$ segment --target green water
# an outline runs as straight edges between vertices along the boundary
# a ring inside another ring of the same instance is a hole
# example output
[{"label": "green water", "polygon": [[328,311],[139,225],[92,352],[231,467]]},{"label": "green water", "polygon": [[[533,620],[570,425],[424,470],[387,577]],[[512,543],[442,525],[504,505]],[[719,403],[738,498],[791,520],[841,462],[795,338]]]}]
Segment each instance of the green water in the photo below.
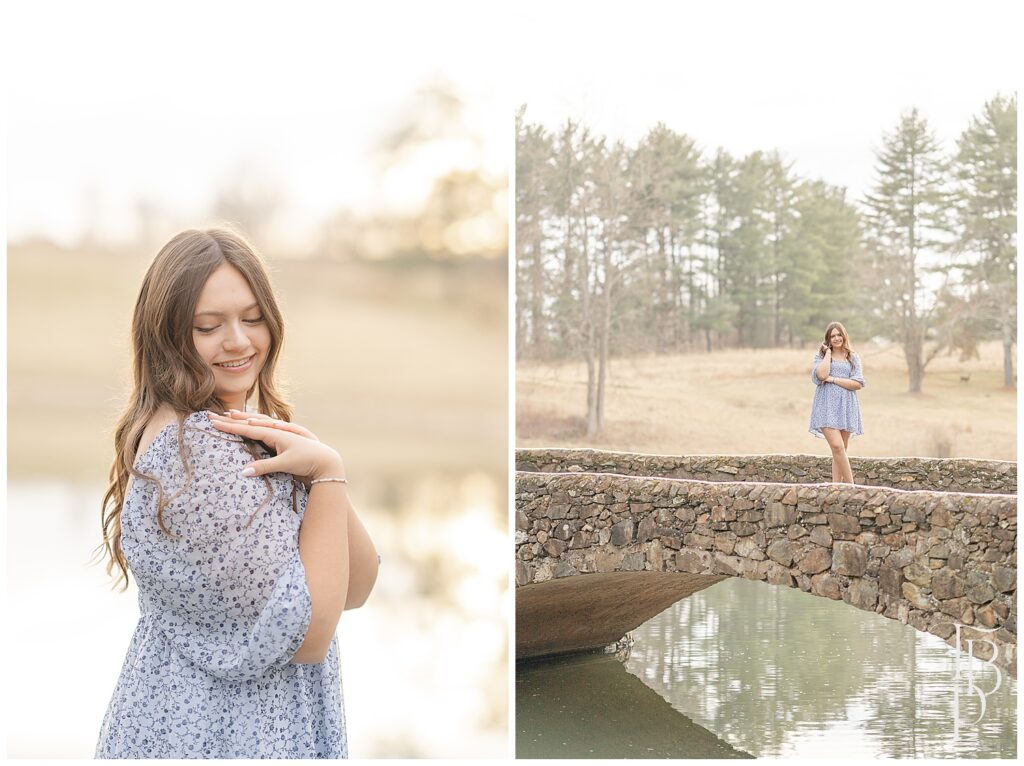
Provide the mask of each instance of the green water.
[{"label": "green water", "polygon": [[590,655],[518,664],[516,676],[517,757],[700,758],[819,756],[832,759],[857,757],[1016,758],[1016,681],[1003,673],[998,690],[986,696],[983,716],[978,695],[968,684],[968,662],[973,662],[975,686],[988,693],[996,684],[996,673],[978,661],[961,660],[961,681],[957,685],[955,651],[938,638],[874,614],[788,588],[732,578],[683,600],[632,632],[635,642],[625,663],[608,655]]}]

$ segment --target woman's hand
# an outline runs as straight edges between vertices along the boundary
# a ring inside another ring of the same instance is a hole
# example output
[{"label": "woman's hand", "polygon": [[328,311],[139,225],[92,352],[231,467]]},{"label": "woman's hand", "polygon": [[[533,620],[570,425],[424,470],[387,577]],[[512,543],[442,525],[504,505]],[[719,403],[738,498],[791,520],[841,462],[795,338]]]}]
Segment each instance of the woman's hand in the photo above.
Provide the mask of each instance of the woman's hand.
[{"label": "woman's hand", "polygon": [[275,472],[287,472],[301,479],[313,479],[326,476],[345,478],[344,466],[339,454],[328,446],[323,444],[310,432],[301,426],[261,415],[242,413],[248,417],[218,415],[214,413],[208,413],[211,422],[218,430],[262,442],[277,452],[276,456],[252,462],[245,469],[253,469],[253,477]]},{"label": "woman's hand", "polygon": [[253,425],[260,425],[277,428],[293,432],[314,440],[319,441],[318,437],[306,428],[295,423],[278,419],[259,413],[249,413],[231,409],[223,416],[218,415],[217,417],[226,417],[236,422],[248,422]]},{"label": "woman's hand", "polygon": [[[308,429],[295,423],[274,418],[264,414],[243,412],[235,409],[231,409],[224,415],[235,422],[247,422],[253,425],[262,425],[274,428],[278,428],[300,434],[319,442],[319,438]],[[309,475],[295,476],[308,492],[311,488],[310,482],[313,477]]]}]

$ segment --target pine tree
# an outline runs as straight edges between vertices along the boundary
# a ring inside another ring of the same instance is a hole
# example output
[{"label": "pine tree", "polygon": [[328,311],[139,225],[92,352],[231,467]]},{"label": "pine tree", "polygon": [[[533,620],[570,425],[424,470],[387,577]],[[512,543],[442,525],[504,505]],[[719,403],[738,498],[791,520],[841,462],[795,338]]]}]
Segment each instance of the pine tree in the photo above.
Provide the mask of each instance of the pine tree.
[{"label": "pine tree", "polygon": [[686,303],[693,291],[684,291],[686,259],[691,256],[696,235],[693,225],[698,211],[701,192],[699,154],[692,139],[658,123],[640,142],[630,157],[629,170],[634,209],[633,222],[642,232],[648,248],[649,268],[648,315],[649,331],[659,351],[678,350],[689,331],[685,324],[687,313]]},{"label": "pine tree", "polygon": [[948,164],[934,135],[914,108],[902,116],[895,132],[883,136],[883,148],[876,152],[876,184],[865,200],[866,245],[872,258],[872,266],[867,277],[872,282],[875,314],[879,320],[878,333],[902,344],[908,368],[910,393],[920,393],[925,369],[941,347],[937,342],[925,353],[935,306],[922,276],[931,268],[942,268],[941,255],[948,243],[949,219]]},{"label": "pine tree", "polygon": [[627,150],[620,141],[609,147],[603,145],[594,158],[595,212],[600,225],[595,244],[595,283],[597,307],[594,316],[596,330],[598,367],[594,407],[594,419],[597,433],[604,428],[604,406],[614,317],[619,314],[620,289],[624,275],[631,269],[635,248],[629,229],[629,190],[626,182]]},{"label": "pine tree", "polygon": [[1003,347],[1004,386],[1014,388],[1013,347],[1016,340],[1017,174],[1016,165],[1017,107],[1015,95],[1009,98],[998,96],[985,104],[980,116],[974,118],[958,140],[958,149],[954,162],[954,172],[957,180],[956,217],[959,232],[954,248],[965,265],[966,278],[976,287],[975,299],[989,323],[997,328]]},{"label": "pine tree", "polygon": [[731,255],[731,232],[736,224],[731,208],[727,201],[732,197],[738,162],[720,147],[703,168],[704,184],[707,191],[701,211],[704,251],[704,276],[701,314],[696,318],[695,327],[704,332],[706,349],[709,353],[715,346],[722,347],[724,338],[737,321],[738,309],[731,291],[728,274]]},{"label": "pine tree", "polygon": [[823,330],[829,322],[838,319],[855,337],[865,337],[866,324],[857,308],[856,293],[859,282],[857,269],[853,268],[859,252],[859,218],[856,210],[845,198],[845,189],[831,186],[822,181],[808,181],[799,184],[796,191],[794,228],[782,303],[782,318],[793,342],[821,342]]},{"label": "pine tree", "polygon": [[543,126],[527,124],[524,119],[525,105],[516,112],[516,292],[515,297],[517,358],[529,354],[546,356],[549,332],[545,312],[546,287],[545,240],[544,226],[549,214],[548,196],[550,184],[552,139]]},{"label": "pine tree", "polygon": [[765,194],[767,233],[767,266],[766,271],[771,287],[771,307],[770,341],[773,346],[782,345],[784,328],[784,299],[787,292],[787,284],[793,264],[795,242],[794,233],[796,211],[795,202],[795,181],[791,173],[792,163],[785,163],[776,151],[768,154],[765,178]]},{"label": "pine tree", "polygon": [[724,277],[729,295],[736,308],[736,341],[739,346],[757,347],[771,345],[770,324],[773,313],[774,289],[771,279],[771,241],[773,200],[769,196],[771,169],[762,152],[756,151],[737,163],[735,173],[721,189],[719,202],[724,212],[726,226],[722,243]]}]

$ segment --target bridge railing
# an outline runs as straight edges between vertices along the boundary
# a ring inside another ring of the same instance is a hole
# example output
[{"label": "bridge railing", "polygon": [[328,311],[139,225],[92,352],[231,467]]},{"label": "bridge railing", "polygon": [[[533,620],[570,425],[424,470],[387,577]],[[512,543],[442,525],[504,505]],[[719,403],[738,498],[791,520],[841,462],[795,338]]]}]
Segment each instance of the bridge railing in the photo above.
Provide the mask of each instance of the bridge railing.
[{"label": "bridge railing", "polygon": [[[712,481],[749,481],[811,484],[831,481],[831,461],[829,457],[802,454],[788,455],[695,455],[682,456],[654,455],[582,449],[522,448],[516,450],[516,471],[566,473],[585,472]],[[850,457],[856,485],[891,487],[896,489],[978,493],[1017,494],[1017,467],[1015,462],[961,459]]]}]

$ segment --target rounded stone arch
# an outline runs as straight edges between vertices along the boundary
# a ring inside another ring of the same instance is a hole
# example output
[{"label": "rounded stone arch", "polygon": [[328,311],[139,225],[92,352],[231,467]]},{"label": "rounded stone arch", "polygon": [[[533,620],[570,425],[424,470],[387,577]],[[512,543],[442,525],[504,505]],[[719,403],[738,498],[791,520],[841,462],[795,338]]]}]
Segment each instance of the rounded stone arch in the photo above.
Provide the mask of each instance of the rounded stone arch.
[{"label": "rounded stone arch", "polygon": [[[606,646],[673,603],[726,577],[742,577],[792,587],[878,613],[954,642],[956,623],[997,629],[986,637],[997,645],[997,663],[1015,674],[1016,498],[1012,495],[947,493],[832,484],[791,485],[760,482],[714,482],[587,473],[520,473],[516,481],[516,612],[517,658]],[[987,643],[975,643],[975,654],[988,660],[992,651]]]},{"label": "rounded stone arch", "polygon": [[561,577],[516,589],[516,658],[528,658],[596,649],[608,646],[681,599],[726,579],[726,577],[640,571],[636,572],[613,572]]}]

